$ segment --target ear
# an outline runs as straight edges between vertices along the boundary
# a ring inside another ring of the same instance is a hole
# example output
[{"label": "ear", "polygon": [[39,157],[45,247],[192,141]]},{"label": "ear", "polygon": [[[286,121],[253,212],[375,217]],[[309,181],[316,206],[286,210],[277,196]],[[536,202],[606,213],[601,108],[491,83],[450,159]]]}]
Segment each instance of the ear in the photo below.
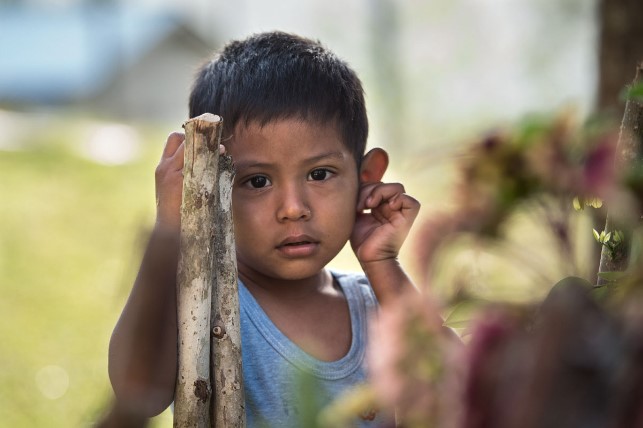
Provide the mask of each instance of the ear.
[{"label": "ear", "polygon": [[389,160],[387,152],[379,147],[372,149],[363,157],[360,170],[360,183],[375,182],[380,182],[388,166]]}]

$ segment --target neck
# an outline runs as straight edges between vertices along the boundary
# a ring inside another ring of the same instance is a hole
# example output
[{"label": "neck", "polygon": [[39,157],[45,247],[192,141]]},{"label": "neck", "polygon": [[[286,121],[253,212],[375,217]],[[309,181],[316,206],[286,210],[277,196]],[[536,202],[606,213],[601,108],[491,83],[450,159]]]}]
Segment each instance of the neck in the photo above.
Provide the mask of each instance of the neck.
[{"label": "neck", "polygon": [[269,277],[252,270],[240,268],[239,269],[239,276],[249,291],[257,298],[269,296],[282,301],[289,300],[301,300],[306,299],[313,294],[323,293],[329,286],[333,287],[333,282],[332,275],[326,270],[322,270],[310,277],[298,279],[286,279]]}]

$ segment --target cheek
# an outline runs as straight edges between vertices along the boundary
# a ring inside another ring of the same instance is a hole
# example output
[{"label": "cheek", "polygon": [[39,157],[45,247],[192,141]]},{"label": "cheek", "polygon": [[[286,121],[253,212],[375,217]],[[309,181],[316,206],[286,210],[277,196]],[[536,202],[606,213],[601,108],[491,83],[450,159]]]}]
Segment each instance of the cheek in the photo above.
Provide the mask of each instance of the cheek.
[{"label": "cheek", "polygon": [[232,206],[236,240],[244,238],[251,238],[256,234],[252,231],[256,231],[258,226],[265,225],[266,221],[265,217],[266,209],[265,207],[251,205],[246,202],[242,202],[235,200],[233,194],[233,201]]},{"label": "cheek", "polygon": [[345,230],[352,231],[356,216],[357,193],[356,186],[351,183],[346,183],[337,194],[338,195],[333,202],[323,204],[327,207],[332,207],[331,218],[337,230]]}]

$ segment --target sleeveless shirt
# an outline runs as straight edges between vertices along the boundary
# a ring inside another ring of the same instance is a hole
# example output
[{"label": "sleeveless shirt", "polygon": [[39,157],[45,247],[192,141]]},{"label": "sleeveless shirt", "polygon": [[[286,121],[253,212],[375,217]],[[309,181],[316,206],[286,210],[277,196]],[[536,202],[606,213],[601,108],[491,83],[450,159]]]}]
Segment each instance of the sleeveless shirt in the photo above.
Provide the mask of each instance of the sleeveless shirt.
[{"label": "sleeveless shirt", "polygon": [[[347,354],[339,360],[328,362],[318,360],[305,352],[289,339],[276,327],[239,279],[240,322],[242,343],[243,374],[246,398],[246,414],[248,427],[294,428],[304,426],[306,418],[310,416],[308,410],[311,406],[324,406],[350,388],[365,381],[367,374],[365,354],[367,339],[367,323],[369,315],[377,306],[376,298],[364,274],[349,274],[332,271],[333,276],[340,286],[346,298],[350,314],[352,337],[350,348]],[[355,427],[375,427],[379,422],[361,420],[356,414]]]}]

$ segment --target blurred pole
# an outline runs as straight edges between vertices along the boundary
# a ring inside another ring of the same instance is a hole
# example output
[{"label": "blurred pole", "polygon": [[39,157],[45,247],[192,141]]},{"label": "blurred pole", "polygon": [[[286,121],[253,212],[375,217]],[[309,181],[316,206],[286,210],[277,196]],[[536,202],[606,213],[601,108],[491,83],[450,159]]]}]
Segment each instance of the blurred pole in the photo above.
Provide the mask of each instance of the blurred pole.
[{"label": "blurred pole", "polygon": [[371,41],[371,56],[375,87],[379,107],[381,128],[383,144],[388,148],[398,150],[407,150],[409,145],[405,137],[403,123],[404,111],[404,98],[401,74],[402,66],[399,35],[400,22],[397,4],[395,0],[371,0],[369,6]]}]

